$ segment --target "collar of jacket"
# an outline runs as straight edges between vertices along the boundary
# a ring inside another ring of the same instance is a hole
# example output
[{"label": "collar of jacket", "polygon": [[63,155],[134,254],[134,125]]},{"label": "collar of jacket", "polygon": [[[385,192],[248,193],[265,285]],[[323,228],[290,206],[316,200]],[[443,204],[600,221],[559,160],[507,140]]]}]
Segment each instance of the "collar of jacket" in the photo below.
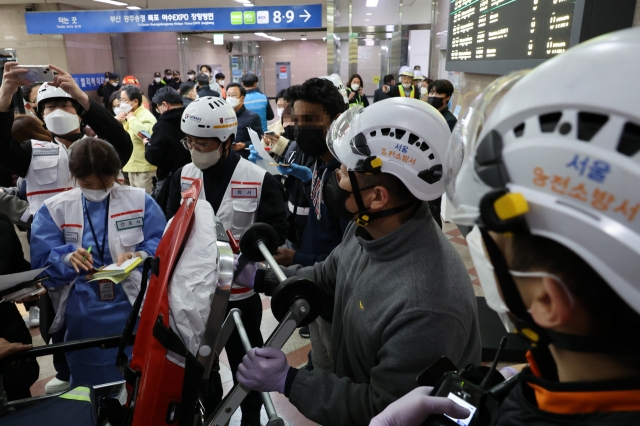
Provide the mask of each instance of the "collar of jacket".
[{"label": "collar of jacket", "polygon": [[243,104],[239,110],[235,112],[237,117],[243,114],[246,110],[246,108],[244,104]]},{"label": "collar of jacket", "polygon": [[432,219],[428,203],[425,201],[421,201],[414,213],[407,221],[398,228],[390,233],[378,239],[372,240],[370,235],[366,230],[366,228],[358,227],[355,233],[361,246],[373,260],[386,261],[390,261],[400,257],[413,250],[420,247],[424,247],[427,243],[423,237],[425,234],[429,235],[435,231],[435,223]]},{"label": "collar of jacket", "polygon": [[158,117],[158,121],[173,121],[177,119],[181,119],[183,113],[186,107],[182,106],[184,107],[181,107],[173,108],[163,113]]}]

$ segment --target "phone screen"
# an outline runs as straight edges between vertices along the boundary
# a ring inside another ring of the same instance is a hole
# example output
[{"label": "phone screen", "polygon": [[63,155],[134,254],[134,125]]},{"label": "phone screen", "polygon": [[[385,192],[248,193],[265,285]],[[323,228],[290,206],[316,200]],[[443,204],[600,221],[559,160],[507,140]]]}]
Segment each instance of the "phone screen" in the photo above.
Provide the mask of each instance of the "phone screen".
[{"label": "phone screen", "polygon": [[452,400],[462,407],[467,408],[470,412],[469,418],[463,419],[455,419],[445,414],[446,417],[450,419],[457,424],[463,426],[469,426],[470,423],[477,409],[476,407],[452,393],[449,393],[448,398]]}]

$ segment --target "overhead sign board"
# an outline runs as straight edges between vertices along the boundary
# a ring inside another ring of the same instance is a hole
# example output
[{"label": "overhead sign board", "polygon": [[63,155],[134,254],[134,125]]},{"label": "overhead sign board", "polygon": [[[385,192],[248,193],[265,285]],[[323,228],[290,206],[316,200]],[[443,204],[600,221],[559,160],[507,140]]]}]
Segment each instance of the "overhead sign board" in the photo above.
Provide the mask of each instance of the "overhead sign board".
[{"label": "overhead sign board", "polygon": [[288,29],[307,29],[322,28],[322,4],[311,4],[309,5],[272,6],[229,8],[166,9],[156,10],[131,10],[26,12],[25,17],[28,34],[59,34],[157,32],[222,31],[258,31]]}]

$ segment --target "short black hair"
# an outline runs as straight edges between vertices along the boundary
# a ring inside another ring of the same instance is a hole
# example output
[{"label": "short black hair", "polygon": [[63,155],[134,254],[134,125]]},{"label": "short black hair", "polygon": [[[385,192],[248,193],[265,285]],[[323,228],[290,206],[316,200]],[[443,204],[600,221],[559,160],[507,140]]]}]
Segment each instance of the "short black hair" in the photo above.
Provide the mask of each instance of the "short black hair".
[{"label": "short black hair", "polygon": [[288,89],[282,89],[276,94],[275,101],[276,105],[279,100],[284,98],[286,102],[287,100],[285,96],[285,95]]},{"label": "short black hair", "polygon": [[364,174],[363,172],[361,182],[362,187],[364,188],[376,186],[382,186],[387,189],[397,206],[405,205],[411,202],[417,203],[419,201],[400,179],[394,175],[387,173],[378,173]]},{"label": "short black hair", "polygon": [[127,95],[130,101],[137,100],[138,102],[139,107],[142,107],[142,93],[139,87],[136,86],[131,84],[130,84],[123,86],[120,93],[125,92]]},{"label": "short black hair", "polygon": [[199,73],[196,77],[196,81],[200,87],[209,86],[210,84],[209,76],[203,73]]},{"label": "short black hair", "polygon": [[385,75],[383,78],[383,82],[386,86],[387,85],[391,82],[396,80],[395,79],[394,75],[392,75],[388,74],[390,75]]},{"label": "short black hair", "polygon": [[253,87],[257,84],[259,80],[256,74],[248,74],[242,77],[242,84],[246,87]]},{"label": "short black hair", "polygon": [[207,69],[210,73],[212,72],[212,68],[208,65],[201,65],[199,69],[201,70],[203,67]]},{"label": "short black hair", "polygon": [[454,91],[454,88],[451,82],[445,79],[438,79],[440,80],[435,80],[430,83],[428,87],[428,92],[434,91],[439,94],[443,94],[449,97],[451,97]]},{"label": "short black hair", "polygon": [[[589,316],[590,329],[587,336],[619,342],[628,340],[628,330],[640,330],[640,315],[624,301],[598,273],[584,260],[570,249],[553,240],[543,237],[521,232],[514,234],[511,254],[508,265],[514,270],[525,272],[542,270],[556,275],[565,283],[569,290],[586,309]],[[640,354],[636,353],[630,356],[621,357],[620,364],[631,365],[635,370],[640,370]]]},{"label": "short black hair", "polygon": [[192,82],[187,81],[182,83],[179,88],[179,95],[183,97],[187,95],[195,88],[195,84]]},{"label": "short black hair", "polygon": [[156,93],[151,101],[157,105],[161,105],[164,101],[171,105],[182,105],[183,103],[180,93],[171,87],[162,87]]},{"label": "short black hair", "polygon": [[360,81],[360,86],[363,90],[364,88],[364,82],[362,78],[359,74],[356,73],[351,76],[348,83],[349,89],[354,78],[358,78]]},{"label": "short black hair", "polygon": [[295,85],[290,87],[286,90],[286,91],[283,96],[286,101],[291,104],[293,104],[298,97],[298,92],[300,91],[301,85]]},{"label": "short black hair", "polygon": [[347,107],[341,94],[332,82],[326,79],[320,78],[311,78],[303,83],[296,92],[294,101],[301,100],[317,104],[321,104],[332,120],[336,118],[340,114],[345,111]]},{"label": "short black hair", "polygon": [[190,70],[186,73],[189,75],[190,74],[196,75],[197,74],[195,70]]},{"label": "short black hair", "polygon": [[215,76],[216,81],[217,80],[220,79],[224,79],[225,77],[225,75],[221,73],[217,73]]},{"label": "short black hair", "polygon": [[25,86],[21,86],[21,92],[23,99],[27,102],[31,102],[29,98],[32,90],[33,88],[38,87],[42,85],[42,83],[35,83]]},{"label": "short black hair", "polygon": [[229,89],[234,88],[232,87],[237,87],[240,89],[241,95],[241,96],[245,97],[246,95],[246,90],[241,84],[233,82],[235,83],[233,83],[228,84],[226,90],[228,94]]}]

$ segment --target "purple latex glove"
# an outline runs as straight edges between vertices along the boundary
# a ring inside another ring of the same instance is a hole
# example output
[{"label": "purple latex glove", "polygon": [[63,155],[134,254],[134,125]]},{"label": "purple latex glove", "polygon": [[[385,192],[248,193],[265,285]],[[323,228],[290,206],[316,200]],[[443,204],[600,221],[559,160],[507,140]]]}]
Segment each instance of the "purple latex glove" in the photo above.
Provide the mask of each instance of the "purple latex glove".
[{"label": "purple latex glove", "polygon": [[257,269],[258,269],[256,262],[251,262],[239,255],[234,254],[234,276],[233,283],[241,286],[247,288],[253,289]]},{"label": "purple latex glove", "polygon": [[253,348],[244,357],[242,362],[238,367],[236,378],[241,384],[252,390],[266,392],[277,391],[284,395],[286,378],[290,367],[284,353],[276,348]]},{"label": "purple latex glove", "polygon": [[446,414],[454,418],[461,419],[467,418],[470,414],[469,410],[460,406],[450,399],[442,397],[435,397],[429,396],[433,388],[431,387],[420,387],[415,389],[406,395],[390,405],[380,414],[372,419],[369,426],[420,426],[430,415],[437,414]]}]

